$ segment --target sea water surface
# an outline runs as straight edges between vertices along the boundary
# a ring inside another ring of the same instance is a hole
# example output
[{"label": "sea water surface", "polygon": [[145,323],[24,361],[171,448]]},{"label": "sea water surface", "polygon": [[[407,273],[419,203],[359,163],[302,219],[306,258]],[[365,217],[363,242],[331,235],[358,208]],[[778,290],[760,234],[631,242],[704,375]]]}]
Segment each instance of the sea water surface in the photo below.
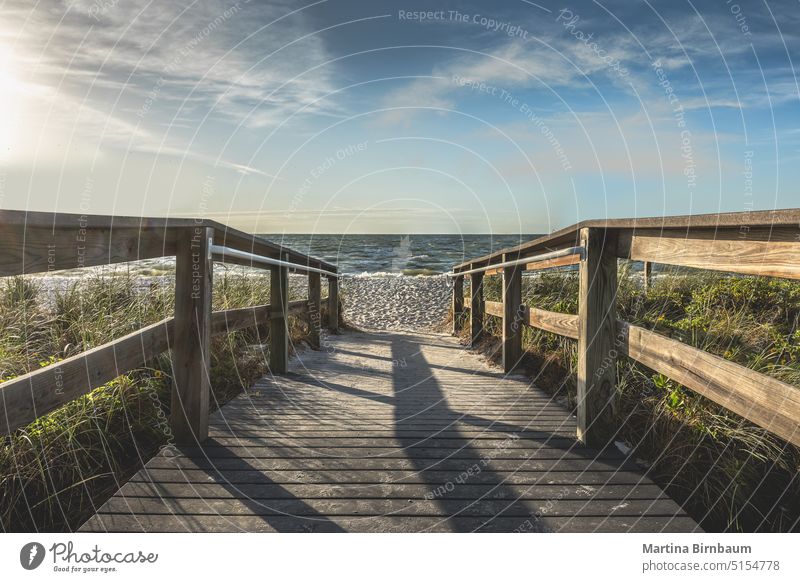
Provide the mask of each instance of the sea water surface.
[{"label": "sea water surface", "polygon": [[531,234],[515,235],[492,235],[488,234],[466,235],[419,235],[383,234],[379,235],[285,234],[261,234],[263,238],[337,265],[340,273],[355,275],[366,274],[430,275],[449,272],[456,264],[532,240],[542,235]]}]

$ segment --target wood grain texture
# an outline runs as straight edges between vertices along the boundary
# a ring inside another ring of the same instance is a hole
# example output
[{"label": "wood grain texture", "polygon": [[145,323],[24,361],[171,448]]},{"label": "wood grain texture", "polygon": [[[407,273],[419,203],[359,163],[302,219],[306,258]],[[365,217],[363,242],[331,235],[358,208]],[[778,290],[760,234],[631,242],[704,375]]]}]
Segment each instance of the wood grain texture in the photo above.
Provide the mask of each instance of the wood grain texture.
[{"label": "wood grain texture", "polygon": [[552,233],[513,247],[502,249],[481,257],[473,258],[454,267],[455,272],[468,270],[472,264],[476,267],[498,262],[503,254],[518,253],[522,256],[537,254],[573,246],[580,243],[580,230],[589,227],[614,230],[621,234],[648,229],[660,231],[674,230],[685,233],[693,230],[712,229],[721,235],[732,237],[738,236],[740,232],[761,228],[793,231],[795,236],[800,235],[800,208],[781,210],[673,216],[636,218],[630,219],[612,219],[583,221]]},{"label": "wood grain texture", "polygon": [[211,437],[201,446],[167,449],[151,460],[84,525],[82,531],[350,531],[354,532],[579,531],[695,531],[698,526],[632,463],[615,450],[588,449],[575,440],[575,421],[570,412],[525,380],[488,367],[450,336],[348,332],[330,337],[331,349],[300,351],[286,376],[267,378],[211,415]]},{"label": "wood grain texture", "polygon": [[621,353],[674,380],[795,445],[800,446],[800,389],[732,362],[637,326],[618,320]]},{"label": "wood grain texture", "polygon": [[337,278],[329,277],[328,280],[328,329],[333,333],[337,333],[339,328],[339,282]]},{"label": "wood grain texture", "polygon": [[503,306],[503,302],[494,301],[490,301],[486,300],[488,301],[484,301],[484,314],[497,317],[502,318],[504,314]]},{"label": "wood grain texture", "polygon": [[463,325],[464,305],[464,276],[458,276],[453,278],[452,305],[452,334],[457,335],[460,333]]},{"label": "wood grain texture", "polygon": [[470,342],[472,346],[476,346],[483,333],[484,323],[484,304],[483,273],[474,273],[470,275],[471,283],[470,287],[471,291],[470,296]]},{"label": "wood grain texture", "polygon": [[[277,258],[282,251],[294,262],[336,272],[336,266],[316,258],[288,249],[259,236],[244,232],[212,220],[189,218],[141,217],[0,210],[0,241],[5,249],[17,249],[0,258],[0,276],[56,270],[51,264],[54,259],[58,269],[63,269],[174,255],[175,233],[179,228],[214,228],[214,242],[240,250]],[[16,271],[24,263],[10,257],[15,253],[25,255],[25,271]],[[48,244],[55,244],[55,254],[48,248]],[[160,244],[166,248],[160,255]]]},{"label": "wood grain texture", "polygon": [[744,274],[800,279],[800,229],[765,229],[753,228],[745,231],[721,232],[711,229],[699,229],[688,232],[676,231],[653,231],[630,233],[623,236],[620,245],[620,255],[631,260],[643,261]]},{"label": "wood grain texture", "polygon": [[[576,254],[547,260],[528,263],[520,267],[527,271],[534,271],[576,265],[580,263],[580,255]],[[485,270],[485,276],[493,275],[503,273],[504,269],[502,268]]]},{"label": "wood grain texture", "polygon": [[[503,273],[503,287],[502,291],[503,309],[502,342],[502,360],[505,373],[510,373],[516,368],[522,356],[522,328],[526,313],[526,307],[522,303],[522,267],[507,267]],[[516,260],[512,257],[507,257],[503,260]]]},{"label": "wood grain texture", "polygon": [[181,230],[177,237],[174,332],[174,342],[172,346],[173,382],[170,425],[176,442],[186,444],[200,442],[207,437],[210,390],[210,348],[213,264],[211,258],[211,245],[213,238],[213,229],[204,227],[189,227]]},{"label": "wood grain texture", "polygon": [[32,422],[39,417],[133,369],[143,366],[148,361],[168,348],[172,330],[172,317],[103,345],[35,371],[0,384],[0,434],[7,434]]},{"label": "wood grain texture", "polygon": [[574,339],[578,339],[579,334],[578,323],[579,320],[578,315],[568,314],[528,307],[526,315],[526,324],[539,329]]},{"label": "wood grain texture", "polygon": [[0,225],[0,241],[3,251],[0,255],[0,276],[54,272],[61,270],[119,263],[175,255],[175,234],[173,230],[167,231],[154,229],[124,228],[88,228],[84,219],[72,226],[55,229],[45,227]]},{"label": "wood grain texture", "polygon": [[321,274],[312,272],[308,274],[308,299],[307,303],[308,309],[309,342],[313,348],[319,349],[321,338],[321,327],[322,323],[321,316]]},{"label": "wood grain texture", "polygon": [[[212,312],[211,335],[214,336],[270,323],[271,305],[263,305],[218,311]],[[301,317],[308,317],[309,311],[307,302],[303,300],[289,302],[289,314]]]},{"label": "wood grain texture", "polygon": [[288,314],[289,303],[288,298],[288,271],[287,267],[271,266],[270,271],[270,328],[269,361],[270,371],[274,374],[284,374],[288,369],[289,347]]},{"label": "wood grain texture", "polygon": [[[522,310],[522,320],[523,324],[574,339],[578,339],[578,315],[566,314],[534,308],[527,306],[523,306]],[[503,318],[504,314],[503,302],[485,301],[485,314]]]},{"label": "wood grain texture", "polygon": [[580,266],[579,283],[577,396],[578,406],[578,438],[589,446],[604,446],[615,432],[614,405],[616,386],[615,342],[616,332],[615,296],[617,288],[616,233],[594,228],[583,228],[581,232],[581,242],[586,252]]}]

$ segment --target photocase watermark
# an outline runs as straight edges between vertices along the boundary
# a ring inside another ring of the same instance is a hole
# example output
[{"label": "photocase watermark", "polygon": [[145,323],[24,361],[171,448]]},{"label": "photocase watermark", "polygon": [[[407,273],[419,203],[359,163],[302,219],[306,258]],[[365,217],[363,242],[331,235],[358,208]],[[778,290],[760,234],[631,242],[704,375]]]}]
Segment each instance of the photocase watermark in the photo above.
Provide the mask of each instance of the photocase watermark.
[{"label": "photocase watermark", "polygon": [[41,566],[49,554],[52,559],[52,568],[53,572],[74,573],[108,573],[118,571],[118,565],[149,564],[156,563],[159,557],[159,553],[139,551],[106,551],[96,544],[87,550],[76,549],[73,541],[65,542],[56,542],[47,550],[41,543],[31,542],[24,545],[20,552],[20,565],[26,570],[33,570]]},{"label": "photocase watermark", "polygon": [[562,145],[544,119],[535,112],[535,108],[518,98],[506,89],[486,83],[486,82],[453,75],[452,82],[459,87],[467,87],[474,91],[486,94],[497,98],[507,105],[515,109],[539,130],[540,134],[545,138],[559,161],[563,170],[572,170],[571,163]]},{"label": "photocase watermark", "polygon": [[477,25],[491,32],[500,33],[511,38],[518,38],[526,40],[529,38],[529,32],[525,28],[507,21],[499,20],[477,13],[466,13],[455,10],[442,10],[420,11],[398,10],[398,21],[414,21],[418,22],[435,21],[456,22]]},{"label": "photocase watermark", "polygon": [[619,59],[609,54],[606,49],[602,48],[594,38],[594,33],[586,33],[576,26],[580,20],[580,16],[568,8],[562,8],[558,13],[555,20],[563,25],[564,28],[577,40],[583,44],[593,53],[611,70],[615,72],[622,77],[628,77],[629,71],[624,67]]},{"label": "photocase watermark", "polygon": [[311,189],[317,181],[339,163],[357,154],[367,150],[369,142],[365,141],[352,144],[350,144],[337,150],[333,155],[327,157],[320,163],[309,171],[308,176],[304,179],[290,203],[286,213],[286,218],[289,219],[298,209]]},{"label": "photocase watermark", "polygon": [[697,182],[697,174],[693,148],[691,131],[688,129],[685,115],[685,111],[682,104],[669,79],[660,59],[656,59],[650,64],[657,77],[660,85],[663,89],[668,102],[672,108],[672,113],[677,126],[680,131],[680,150],[684,165],[683,173],[687,180],[687,189],[691,192],[695,189]]},{"label": "photocase watermark", "polygon": [[37,542],[30,542],[23,546],[20,552],[20,565],[26,570],[33,570],[39,567],[42,563],[45,557],[46,553],[44,546]]}]

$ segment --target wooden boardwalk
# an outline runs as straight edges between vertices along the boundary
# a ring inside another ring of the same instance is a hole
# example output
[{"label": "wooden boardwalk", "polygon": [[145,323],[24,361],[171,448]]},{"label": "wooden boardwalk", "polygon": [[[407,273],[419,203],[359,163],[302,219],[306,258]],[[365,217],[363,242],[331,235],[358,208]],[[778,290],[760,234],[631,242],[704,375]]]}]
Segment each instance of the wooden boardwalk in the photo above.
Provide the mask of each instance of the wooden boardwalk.
[{"label": "wooden boardwalk", "polygon": [[83,527],[83,531],[421,532],[464,531],[670,532],[699,530],[694,520],[616,450],[602,452],[583,447],[575,440],[576,420],[568,411],[522,377],[507,377],[462,348],[454,338],[439,335],[347,332],[328,338],[325,350],[303,352],[292,361],[289,374],[266,379],[210,416],[210,438],[200,447],[182,448],[179,455],[166,451],[152,460],[112,497]]}]

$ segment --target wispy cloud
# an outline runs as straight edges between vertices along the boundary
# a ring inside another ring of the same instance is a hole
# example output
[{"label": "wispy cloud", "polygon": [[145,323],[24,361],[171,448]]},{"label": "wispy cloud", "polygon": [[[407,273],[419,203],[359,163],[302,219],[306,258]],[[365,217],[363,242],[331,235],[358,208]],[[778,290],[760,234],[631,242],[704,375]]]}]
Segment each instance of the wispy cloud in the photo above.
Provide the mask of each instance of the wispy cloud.
[{"label": "wispy cloud", "polygon": [[335,106],[321,97],[330,90],[331,66],[304,77],[305,72],[326,59],[323,43],[310,27],[302,11],[293,12],[294,2],[257,3],[246,0],[177,1],[154,3],[145,1],[79,0],[62,5],[13,1],[4,5],[4,17],[0,27],[0,43],[12,47],[8,66],[29,87],[47,87],[47,93],[40,96],[56,109],[48,119],[48,131],[102,141],[105,146],[145,150],[163,147],[164,134],[169,132],[167,147],[180,148],[186,145],[179,137],[182,126],[196,129],[203,123],[225,118],[232,127],[265,127],[278,123],[303,106],[304,114],[330,114]]}]

